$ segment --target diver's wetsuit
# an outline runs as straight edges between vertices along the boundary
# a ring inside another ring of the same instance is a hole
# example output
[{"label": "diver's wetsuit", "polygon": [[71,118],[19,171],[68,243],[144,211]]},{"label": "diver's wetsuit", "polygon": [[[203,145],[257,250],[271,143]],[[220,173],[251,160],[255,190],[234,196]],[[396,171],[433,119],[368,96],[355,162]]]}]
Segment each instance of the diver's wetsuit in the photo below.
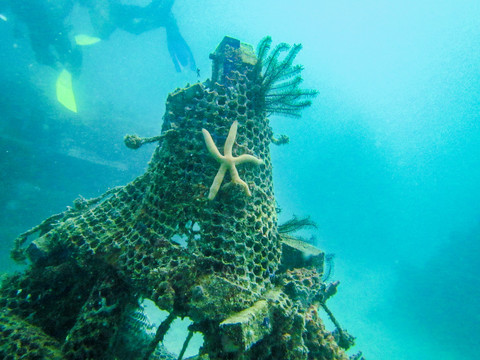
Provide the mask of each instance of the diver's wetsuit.
[{"label": "diver's wetsuit", "polygon": [[180,72],[182,68],[188,66],[191,70],[196,71],[196,66],[192,52],[180,33],[175,19],[171,11],[174,0],[153,0],[149,5],[142,7],[142,6],[122,4],[117,0],[79,0],[80,4],[88,8],[91,21],[98,37],[105,39],[109,37],[117,28],[137,35],[150,30],[156,29],[160,27],[165,27],[167,34],[167,42],[168,49],[175,66],[176,70]]},{"label": "diver's wetsuit", "polygon": [[34,51],[38,62],[58,69],[64,67],[73,74],[79,74],[82,58],[80,49],[69,37],[71,29],[66,24],[66,20],[76,2],[88,8],[91,21],[98,37],[106,40],[115,29],[121,29],[134,34],[138,34],[161,27],[165,27],[167,34],[167,43],[168,49],[177,71],[181,71],[182,67],[188,67],[195,72],[196,67],[192,52],[180,33],[174,17],[171,10],[174,0],[153,0],[148,6],[126,5],[117,0],[8,0],[10,8],[17,18],[26,24],[28,28],[32,47]]},{"label": "diver's wetsuit", "polygon": [[16,18],[25,23],[28,29],[32,48],[34,51],[38,62],[59,69],[62,65],[75,74],[79,71],[81,63],[81,53],[77,47],[69,40],[69,30],[65,23],[65,20],[72,10],[74,5],[74,0],[10,0],[9,5]]}]

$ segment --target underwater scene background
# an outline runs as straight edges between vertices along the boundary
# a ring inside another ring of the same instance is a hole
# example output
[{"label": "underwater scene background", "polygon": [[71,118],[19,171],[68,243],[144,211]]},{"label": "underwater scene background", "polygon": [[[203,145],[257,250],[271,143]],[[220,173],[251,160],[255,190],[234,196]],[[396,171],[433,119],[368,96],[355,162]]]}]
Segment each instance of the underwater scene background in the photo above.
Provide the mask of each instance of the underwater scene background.
[{"label": "underwater scene background", "polygon": [[[124,135],[134,133],[147,137],[160,134],[167,95],[177,88],[209,78],[211,69],[209,55],[226,35],[256,46],[266,34],[275,42],[304,45],[295,62],[304,66],[302,87],[318,90],[318,95],[298,119],[273,114],[269,120],[275,134],[288,135],[290,144],[271,148],[275,196],[280,209],[279,224],[295,216],[311,218],[318,228],[306,230],[300,235],[329,254],[334,254],[332,279],[339,280],[338,294],[329,301],[330,309],[357,342],[351,353],[361,350],[366,359],[478,359],[480,274],[480,2],[467,0],[423,1],[238,1],[176,0],[172,9],[179,28],[192,53],[199,71],[186,68],[177,73],[168,51],[165,29],[159,28],[137,35],[118,30],[98,43],[84,47],[81,71],[73,80],[78,113],[71,112],[56,101],[55,88],[58,71],[37,62],[29,41],[29,33],[7,8],[0,22],[0,185],[0,272],[13,272],[22,268],[9,258],[14,239],[49,216],[64,211],[79,195],[91,199],[118,185],[124,185],[144,172],[155,148],[149,144],[134,152],[123,145]],[[85,7],[75,6],[69,18],[73,32],[88,33],[92,28]],[[128,0],[128,4],[147,6],[150,1]]]}]

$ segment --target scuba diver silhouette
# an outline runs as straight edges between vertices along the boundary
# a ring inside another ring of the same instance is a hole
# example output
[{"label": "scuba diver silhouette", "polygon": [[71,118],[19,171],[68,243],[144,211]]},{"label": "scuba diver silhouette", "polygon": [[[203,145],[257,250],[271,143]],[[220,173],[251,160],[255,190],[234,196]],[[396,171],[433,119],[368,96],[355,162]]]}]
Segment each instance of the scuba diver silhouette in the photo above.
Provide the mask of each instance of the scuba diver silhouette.
[{"label": "scuba diver silhouette", "polygon": [[66,23],[66,19],[73,9],[74,4],[74,0],[45,1],[47,0],[10,0],[3,6],[7,5],[18,20],[26,24],[28,30],[31,46],[35,54],[37,62],[58,69],[63,67],[75,74],[79,72],[82,60],[82,55],[80,49],[69,39],[69,27]]},{"label": "scuba diver silhouette", "polygon": [[[167,40],[167,47],[177,72],[181,72],[183,68],[188,68],[193,71],[197,70],[192,52],[180,32],[171,10],[174,0],[153,0],[146,6],[124,4],[117,0],[0,0],[0,9],[8,6],[17,19],[27,25],[30,40],[37,62],[61,71],[56,83],[57,98],[60,103],[73,112],[77,110],[72,84],[72,77],[80,73],[82,61],[81,45],[89,45],[109,37],[117,28],[136,35],[162,27],[166,28]],[[88,10],[89,18],[94,30],[94,37],[85,35],[77,35],[73,41],[72,27],[67,21],[76,3]]]},{"label": "scuba diver silhouette", "polygon": [[89,14],[92,25],[97,36],[101,39],[106,39],[117,29],[121,29],[130,33],[138,35],[147,31],[163,27],[166,29],[167,39],[167,47],[177,72],[181,72],[183,68],[187,67],[196,72],[196,67],[193,55],[188,45],[182,36],[179,30],[175,19],[171,11],[174,0],[153,0],[146,6],[130,5],[121,3],[117,0],[78,0],[80,4],[88,9]]},{"label": "scuba diver silhouette", "polygon": [[143,6],[123,4],[118,0],[4,0],[0,2],[3,7],[7,5],[18,20],[26,24],[32,48],[39,63],[58,69],[62,67],[67,69],[74,74],[79,74],[82,61],[82,56],[80,48],[72,39],[72,27],[66,22],[76,2],[87,9],[96,36],[101,39],[107,39],[117,28],[136,35],[162,27],[166,28],[167,38],[167,47],[177,72],[187,67],[193,71],[197,71],[193,55],[188,45],[181,34],[171,10],[174,0],[152,0],[150,4]]}]

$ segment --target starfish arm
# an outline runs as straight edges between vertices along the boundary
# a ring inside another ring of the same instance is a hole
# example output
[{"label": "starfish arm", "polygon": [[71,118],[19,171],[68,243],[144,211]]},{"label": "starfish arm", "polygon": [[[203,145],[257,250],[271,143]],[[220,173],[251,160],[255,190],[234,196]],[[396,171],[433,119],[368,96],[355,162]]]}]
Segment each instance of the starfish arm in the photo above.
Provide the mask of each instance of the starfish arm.
[{"label": "starfish arm", "polygon": [[220,153],[215,144],[210,134],[206,129],[202,129],[202,131],[207,148],[210,153],[217,161],[221,161],[223,157]]},{"label": "starfish arm", "polygon": [[235,165],[236,164],[242,164],[248,162],[254,163],[258,165],[263,164],[263,160],[259,159],[254,156],[246,154],[244,154],[234,158]]},{"label": "starfish arm", "polygon": [[215,197],[222,183],[225,174],[227,169],[227,165],[222,163],[215,177],[209,192],[208,199],[212,201]]},{"label": "starfish arm", "polygon": [[240,178],[237,170],[235,166],[232,166],[230,169],[230,176],[233,183],[235,183],[239,184],[244,188],[245,192],[248,196],[251,196],[251,193],[248,186],[246,182],[245,182]]},{"label": "starfish arm", "polygon": [[224,155],[227,156],[232,156],[232,151],[234,143],[236,138],[238,125],[238,121],[234,121],[230,128],[225,144],[224,149]]}]

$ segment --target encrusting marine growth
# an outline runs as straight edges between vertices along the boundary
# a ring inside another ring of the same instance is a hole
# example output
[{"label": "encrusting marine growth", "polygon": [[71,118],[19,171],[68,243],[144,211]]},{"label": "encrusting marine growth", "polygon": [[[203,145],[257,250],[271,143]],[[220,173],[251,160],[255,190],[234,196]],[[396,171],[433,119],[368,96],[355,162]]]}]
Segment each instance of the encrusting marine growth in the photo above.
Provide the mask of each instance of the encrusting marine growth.
[{"label": "encrusting marine growth", "polygon": [[[327,300],[336,293],[338,282],[322,282],[325,254],[320,250],[288,234],[309,221],[295,221],[279,231],[277,223],[277,208],[274,196],[270,145],[274,140],[267,114],[274,112],[297,116],[316,92],[299,89],[301,67],[291,65],[300,48],[297,44],[281,59],[282,52],[288,49],[283,44],[267,55],[271,41],[268,37],[261,44],[258,58],[251,46],[226,36],[211,56],[213,63],[212,79],[176,90],[168,96],[161,135],[147,139],[127,135],[126,145],[136,149],[149,142],[158,143],[146,172],[127,185],[108,190],[102,197],[91,200],[79,199],[64,213],[53,216],[16,238],[12,256],[18,260],[29,260],[30,264],[24,271],[7,277],[0,288],[0,357],[6,359],[39,358],[44,359],[181,359],[193,332],[202,333],[205,342],[195,360],[268,360],[348,360],[344,350],[353,344],[353,339],[340,325],[326,305]],[[188,337],[179,356],[168,353],[163,346],[163,339],[173,320],[179,317],[192,319]],[[153,334],[140,306],[145,298],[170,314]],[[324,309],[337,328],[334,332],[327,331],[318,311]],[[223,176],[230,176],[232,181],[222,186]],[[221,163],[220,171],[212,157]],[[216,147],[225,140],[224,149]],[[29,239],[36,232],[37,238]]]}]

